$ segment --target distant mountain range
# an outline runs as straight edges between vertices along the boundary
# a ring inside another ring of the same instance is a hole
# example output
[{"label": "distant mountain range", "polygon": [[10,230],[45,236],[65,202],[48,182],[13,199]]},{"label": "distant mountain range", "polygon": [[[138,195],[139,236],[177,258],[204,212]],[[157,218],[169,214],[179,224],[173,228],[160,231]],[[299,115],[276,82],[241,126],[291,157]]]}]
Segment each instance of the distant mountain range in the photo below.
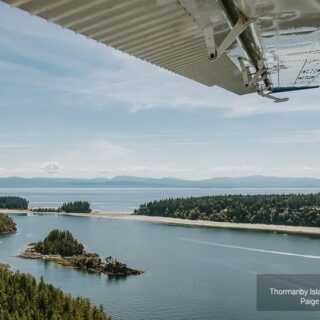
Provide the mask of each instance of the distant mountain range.
[{"label": "distant mountain range", "polygon": [[320,179],[308,178],[274,177],[258,176],[250,176],[233,178],[229,177],[206,179],[208,180],[187,180],[172,178],[152,178],[125,176],[118,176],[110,179],[104,178],[83,179],[61,178],[26,178],[16,177],[0,178],[0,188],[320,188]]}]

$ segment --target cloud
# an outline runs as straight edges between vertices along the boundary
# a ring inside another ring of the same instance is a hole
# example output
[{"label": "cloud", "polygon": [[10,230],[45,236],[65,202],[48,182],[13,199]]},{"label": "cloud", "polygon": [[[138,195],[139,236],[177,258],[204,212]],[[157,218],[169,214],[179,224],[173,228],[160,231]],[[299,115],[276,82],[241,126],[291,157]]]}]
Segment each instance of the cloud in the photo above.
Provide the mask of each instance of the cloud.
[{"label": "cloud", "polygon": [[[218,87],[208,87],[155,66],[35,17],[0,2],[0,44],[2,49],[0,56],[1,107],[4,113],[0,121],[1,129],[0,153],[1,175],[51,175],[84,177],[122,175],[174,176],[189,178],[209,178],[213,176],[236,176],[257,174],[272,175],[320,175],[316,160],[319,154],[316,144],[320,142],[320,130],[311,130],[317,128],[317,114],[320,110],[316,90],[312,91],[289,93],[290,101],[281,105],[255,95],[237,96]],[[276,119],[279,113],[287,114],[305,112],[305,120],[294,114]],[[297,154],[295,143],[313,154]],[[37,130],[38,136],[27,136],[30,130]],[[265,114],[275,114],[274,118]]]},{"label": "cloud", "polygon": [[268,166],[242,165],[207,167],[196,168],[190,167],[163,165],[142,164],[132,165],[120,165],[115,162],[105,165],[101,164],[92,166],[76,165],[67,164],[62,167],[58,162],[53,161],[45,163],[37,168],[33,166],[28,167],[0,168],[0,176],[4,177],[9,176],[34,177],[43,176],[50,176],[54,174],[57,177],[87,178],[102,177],[111,177],[121,175],[137,176],[161,178],[166,177],[173,177],[185,179],[208,179],[216,177],[239,177],[255,175],[286,177],[299,177],[320,178],[320,166],[312,166],[308,165],[296,166]]},{"label": "cloud", "polygon": [[113,143],[108,140],[100,139],[93,141],[91,144],[92,151],[99,154],[99,157],[104,157],[105,160],[117,159],[127,154],[128,150],[119,145]]},{"label": "cloud", "polygon": [[96,139],[94,140],[82,141],[69,147],[61,153],[55,155],[55,159],[60,163],[63,164],[63,168],[60,168],[59,175],[72,176],[93,176],[97,175],[100,176],[99,172],[108,168],[116,166],[123,162],[130,161],[130,158],[132,151],[129,147],[124,147],[118,144],[113,143],[106,139]]},{"label": "cloud", "polygon": [[37,147],[40,145],[32,144],[0,144],[0,148],[8,149],[12,149],[29,148]]},{"label": "cloud", "polygon": [[262,142],[272,144],[316,144],[320,142],[320,130],[296,130],[298,131],[285,132],[287,131],[281,132],[281,135],[274,135],[271,137],[264,137]]},{"label": "cloud", "polygon": [[271,173],[268,175],[287,177],[285,176],[296,177],[303,177],[316,178],[320,178],[320,166],[311,166],[305,165],[303,166],[283,166],[279,167],[275,166],[276,167],[272,167],[267,171]]},{"label": "cloud", "polygon": [[52,161],[53,162],[48,162],[44,163],[41,167],[41,170],[48,174],[54,174],[59,172],[60,166],[58,162]]},{"label": "cloud", "polygon": [[[312,92],[303,94],[299,92],[286,94],[292,99],[288,102],[281,104],[275,104],[270,100],[261,98],[255,94],[242,96],[237,96],[218,87],[208,87],[172,73],[89,39],[51,23],[10,7],[4,4],[0,4],[2,11],[0,15],[3,30],[0,34],[0,42],[8,57],[1,64],[2,74],[6,76],[3,81],[19,87],[23,93],[19,99],[13,99],[11,94],[4,95],[2,105],[22,104],[40,101],[47,101],[48,95],[54,99],[56,105],[68,106],[77,104],[89,108],[97,107],[107,108],[117,103],[127,107],[132,112],[137,112],[153,108],[170,108],[189,109],[204,108],[217,109],[226,117],[242,117],[258,114],[291,112],[320,111],[318,102]],[[20,80],[28,78],[28,82]],[[33,95],[34,90],[37,94]]]},{"label": "cloud", "polygon": [[104,170],[100,171],[100,174],[105,175],[112,176],[121,175],[125,175],[157,177],[166,177],[170,175],[178,176],[181,173],[186,173],[194,171],[190,168],[172,167],[161,165],[137,165],[135,166],[119,166],[113,167],[108,170]]},{"label": "cloud", "polygon": [[258,175],[263,173],[265,169],[259,166],[249,165],[244,165],[240,166],[220,166],[209,168],[208,171],[210,176],[239,176],[254,175]]}]

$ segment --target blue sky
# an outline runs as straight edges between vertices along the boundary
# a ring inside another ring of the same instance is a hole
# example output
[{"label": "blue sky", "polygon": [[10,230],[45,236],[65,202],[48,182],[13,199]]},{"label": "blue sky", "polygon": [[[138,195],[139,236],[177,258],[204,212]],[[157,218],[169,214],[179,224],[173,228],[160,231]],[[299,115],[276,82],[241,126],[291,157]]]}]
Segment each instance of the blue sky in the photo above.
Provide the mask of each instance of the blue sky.
[{"label": "blue sky", "polygon": [[111,177],[117,175],[131,175],[161,177],[171,176],[194,179],[222,176],[240,176],[256,174],[284,176],[299,176],[320,177],[320,112],[320,90],[291,93],[289,102],[280,104],[252,95],[240,97],[216,87],[209,88],[137,59],[21,11],[0,3],[0,172],[0,176]]}]

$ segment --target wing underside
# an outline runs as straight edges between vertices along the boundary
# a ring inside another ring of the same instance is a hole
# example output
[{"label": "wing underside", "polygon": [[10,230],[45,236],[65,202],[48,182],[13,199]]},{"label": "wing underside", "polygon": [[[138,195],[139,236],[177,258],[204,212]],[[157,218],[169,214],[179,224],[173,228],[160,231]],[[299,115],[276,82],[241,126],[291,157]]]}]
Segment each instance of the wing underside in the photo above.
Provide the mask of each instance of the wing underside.
[{"label": "wing underside", "polygon": [[[319,36],[320,20],[320,5],[318,0],[295,1],[290,0],[122,0],[3,0],[4,2],[67,28],[75,32],[183,76],[194,80],[208,86],[218,86],[240,95],[260,90],[257,84],[270,91],[276,87],[311,87],[319,84],[320,68],[319,64],[320,52]],[[223,47],[224,41],[230,34],[237,21],[234,12],[240,17],[253,20],[249,27],[234,37],[218,58],[211,62],[208,58],[208,44],[204,30],[213,27],[215,45]],[[253,77],[261,68],[259,77]],[[245,62],[242,66],[239,57],[243,58]],[[250,84],[244,82],[246,77]]]},{"label": "wing underside", "polygon": [[255,91],[243,86],[240,70],[229,57],[225,54],[216,62],[209,61],[207,57],[207,49],[203,34],[202,29],[192,16],[179,1],[169,0],[69,0],[4,0],[9,4],[24,10],[95,40],[142,59],[180,75],[194,80],[208,86],[217,85],[238,94],[243,94]]}]

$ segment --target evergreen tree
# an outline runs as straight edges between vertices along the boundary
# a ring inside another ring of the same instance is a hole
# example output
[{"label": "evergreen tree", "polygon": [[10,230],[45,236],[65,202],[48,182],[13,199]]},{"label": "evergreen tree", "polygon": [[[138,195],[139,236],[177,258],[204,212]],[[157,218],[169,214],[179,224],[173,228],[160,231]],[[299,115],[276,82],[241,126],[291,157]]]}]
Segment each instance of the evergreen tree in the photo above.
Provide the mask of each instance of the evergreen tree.
[{"label": "evergreen tree", "polygon": [[60,210],[58,211],[63,211],[67,213],[89,213],[91,212],[90,203],[86,201],[76,201],[72,202],[65,203],[59,208]]},{"label": "evergreen tree", "polygon": [[28,209],[29,202],[27,200],[20,197],[12,196],[0,196],[0,209],[15,209],[24,210]]},{"label": "evergreen tree", "polygon": [[69,295],[64,293],[50,284],[46,284],[42,277],[38,284],[33,276],[19,272],[13,273],[6,269],[0,267],[0,320],[111,320],[111,318],[104,313],[102,306],[98,307],[93,306],[88,299],[79,298],[73,298]]},{"label": "evergreen tree", "polygon": [[255,195],[226,195],[184,198],[172,198],[146,203],[140,206],[134,213],[138,215],[161,216],[195,220],[196,219],[241,223],[255,223],[285,225],[320,227],[320,193],[314,194],[285,194]]},{"label": "evergreen tree", "polygon": [[7,215],[3,214],[0,213],[0,234],[3,233],[8,233],[15,232],[16,230],[16,225],[12,218]]},{"label": "evergreen tree", "polygon": [[67,256],[80,255],[84,253],[84,246],[75,239],[72,234],[68,231],[61,231],[57,229],[53,229],[46,238],[42,241],[37,242],[35,246],[36,251],[42,254],[58,254],[62,256]]}]

